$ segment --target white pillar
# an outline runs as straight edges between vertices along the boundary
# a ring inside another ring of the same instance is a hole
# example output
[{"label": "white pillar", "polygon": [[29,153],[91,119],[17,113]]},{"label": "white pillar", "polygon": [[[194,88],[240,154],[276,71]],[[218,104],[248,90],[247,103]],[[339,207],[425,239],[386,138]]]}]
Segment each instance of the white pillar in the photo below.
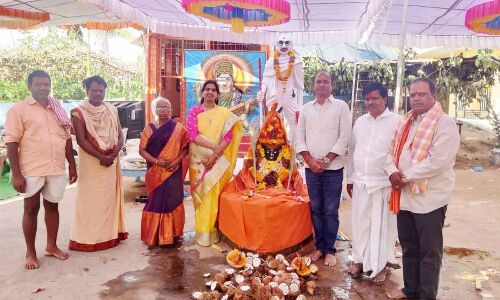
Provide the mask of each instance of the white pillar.
[{"label": "white pillar", "polygon": [[358,48],[358,44],[356,41],[355,46],[355,55],[353,69],[352,91],[351,102],[351,121],[353,118],[355,102],[357,97],[356,96],[357,88],[356,90],[357,84],[357,68]]},{"label": "white pillar", "polygon": [[394,112],[398,114],[399,106],[401,99],[401,94],[404,72],[405,67],[404,64],[404,51],[405,47],[406,29],[407,14],[408,4],[408,0],[404,0],[403,12],[402,17],[402,29],[401,33],[399,37],[399,54],[397,66],[397,79],[395,97],[394,108]]}]

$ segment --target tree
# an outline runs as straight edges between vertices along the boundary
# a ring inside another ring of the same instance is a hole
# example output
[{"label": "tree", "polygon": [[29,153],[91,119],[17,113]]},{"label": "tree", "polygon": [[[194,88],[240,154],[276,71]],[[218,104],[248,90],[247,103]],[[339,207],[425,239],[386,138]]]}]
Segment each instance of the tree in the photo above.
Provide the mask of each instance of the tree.
[{"label": "tree", "polygon": [[[490,101],[489,91],[500,71],[500,63],[492,55],[492,51],[487,49],[479,51],[477,57],[470,59],[464,59],[461,55],[443,59],[437,59],[424,62],[414,61],[415,53],[412,49],[405,51],[404,58],[406,62],[402,93],[405,100],[407,98],[409,82],[418,77],[426,77],[432,79],[436,84],[438,98],[444,110],[448,111],[450,100],[454,97],[468,104],[476,99]],[[336,85],[333,92],[333,96],[351,97],[352,89],[352,77],[353,63],[342,60],[338,62],[330,63],[324,61],[315,56],[305,56],[304,61],[304,74],[306,85],[305,89],[310,92],[313,88],[307,84],[312,82],[312,78],[318,71],[323,70],[329,71],[333,75]],[[384,61],[358,62],[358,79],[365,81],[377,81],[387,86],[390,94],[394,95],[396,87],[396,62]]]},{"label": "tree", "polygon": [[52,77],[52,92],[55,97],[61,99],[82,99],[86,96],[81,82],[88,76],[96,74],[101,76],[108,82],[107,97],[111,98],[141,99],[143,94],[142,90],[143,84],[142,67],[124,66],[112,61],[110,58],[97,53],[93,53],[81,37],[81,27],[72,27],[64,35],[54,28],[48,28],[47,34],[37,37],[31,32],[25,32],[20,47],[6,52],[0,52],[0,101],[19,101],[28,95],[25,81],[29,73],[37,68],[47,71]]}]

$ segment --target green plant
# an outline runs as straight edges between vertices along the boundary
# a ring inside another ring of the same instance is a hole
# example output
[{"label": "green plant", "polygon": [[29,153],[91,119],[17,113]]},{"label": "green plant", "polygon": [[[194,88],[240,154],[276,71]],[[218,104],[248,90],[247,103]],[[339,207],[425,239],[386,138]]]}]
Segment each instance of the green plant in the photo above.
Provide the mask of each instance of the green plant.
[{"label": "green plant", "polygon": [[[403,81],[403,99],[407,98],[409,83],[417,77],[426,77],[431,79],[436,83],[438,98],[444,110],[449,111],[450,99],[454,97],[467,105],[476,99],[490,101],[489,91],[499,73],[500,63],[492,55],[492,51],[487,49],[480,50],[475,58],[466,59],[461,55],[443,59],[436,59],[424,62],[414,61],[416,53],[411,48],[404,52],[405,70]],[[353,63],[343,60],[333,63],[326,62],[315,56],[309,56],[304,57],[305,88],[309,93],[312,89],[312,77],[320,70],[330,71],[334,77],[336,85],[333,92],[333,96],[351,96]],[[396,63],[392,61],[375,61],[373,62],[358,62],[358,75],[370,81],[377,81],[387,86],[393,96],[396,88]]]},{"label": "green plant", "polygon": [[37,68],[47,71],[52,77],[52,94],[59,99],[82,99],[86,96],[81,82],[88,76],[96,74],[102,76],[108,83],[107,98],[141,99],[143,88],[142,66],[126,66],[113,60],[109,57],[99,53],[91,52],[89,46],[85,41],[82,30],[79,26],[73,26],[67,32],[51,27],[46,28],[46,33],[37,35],[30,31],[24,32],[19,47],[8,51],[0,52],[0,101],[20,101],[29,94],[26,85],[26,79],[29,73]]}]

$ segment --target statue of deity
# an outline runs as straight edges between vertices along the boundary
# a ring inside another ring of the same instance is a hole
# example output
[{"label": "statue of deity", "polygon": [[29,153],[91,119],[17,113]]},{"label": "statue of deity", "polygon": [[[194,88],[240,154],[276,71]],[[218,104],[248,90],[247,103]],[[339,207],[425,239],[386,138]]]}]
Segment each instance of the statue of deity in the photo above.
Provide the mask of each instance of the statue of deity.
[{"label": "statue of deity", "polygon": [[273,57],[269,59],[266,63],[263,76],[262,87],[257,96],[258,100],[261,104],[265,97],[267,108],[271,107],[274,102],[278,104],[278,112],[281,112],[287,122],[291,143],[295,145],[295,133],[298,121],[298,115],[303,103],[304,76],[301,58],[293,51],[293,45],[291,40],[285,36],[281,36],[276,43]]}]

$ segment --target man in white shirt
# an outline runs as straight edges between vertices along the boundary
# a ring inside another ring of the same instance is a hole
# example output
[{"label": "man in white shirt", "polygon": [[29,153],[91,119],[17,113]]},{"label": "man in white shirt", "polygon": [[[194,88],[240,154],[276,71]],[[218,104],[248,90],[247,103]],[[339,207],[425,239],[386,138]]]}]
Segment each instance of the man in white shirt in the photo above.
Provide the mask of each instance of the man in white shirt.
[{"label": "man in white shirt", "polygon": [[314,83],[315,100],[304,105],[299,117],[297,132],[297,152],[303,156],[306,164],[306,181],[310,200],[315,237],[316,250],[311,254],[311,260],[316,261],[325,255],[325,265],[333,267],[336,263],[335,255],[336,251],[334,246],[339,225],[338,211],[342,187],[344,161],[343,160],[350,137],[352,123],[349,108],[345,102],[334,98],[331,94],[333,87],[331,76],[328,72],[322,71],[315,76]]},{"label": "man in white shirt", "polygon": [[393,250],[397,236],[396,221],[396,216],[389,212],[388,204],[391,188],[391,184],[384,170],[384,165],[387,155],[390,150],[393,132],[401,117],[387,110],[387,89],[381,83],[371,83],[364,87],[362,93],[368,113],[357,119],[352,131],[349,149],[349,161],[347,169],[347,191],[352,199],[351,217],[352,221],[352,254],[354,262],[347,271],[356,279],[362,273],[371,271],[370,278],[377,282],[384,281],[387,273],[386,266],[387,262],[396,263]]},{"label": "man in white shirt", "polygon": [[401,244],[403,255],[403,267],[404,287],[400,290],[395,290],[387,295],[392,299],[436,299],[438,290],[443,251],[443,240],[442,229],[447,208],[453,188],[455,179],[453,168],[460,143],[460,138],[455,121],[443,112],[440,105],[436,100],[436,89],[434,83],[426,78],[417,78],[410,84],[410,102],[412,110],[405,115],[399,124],[393,140],[393,146],[387,158],[385,169],[393,186],[389,203],[391,211],[397,214],[398,236]]}]

